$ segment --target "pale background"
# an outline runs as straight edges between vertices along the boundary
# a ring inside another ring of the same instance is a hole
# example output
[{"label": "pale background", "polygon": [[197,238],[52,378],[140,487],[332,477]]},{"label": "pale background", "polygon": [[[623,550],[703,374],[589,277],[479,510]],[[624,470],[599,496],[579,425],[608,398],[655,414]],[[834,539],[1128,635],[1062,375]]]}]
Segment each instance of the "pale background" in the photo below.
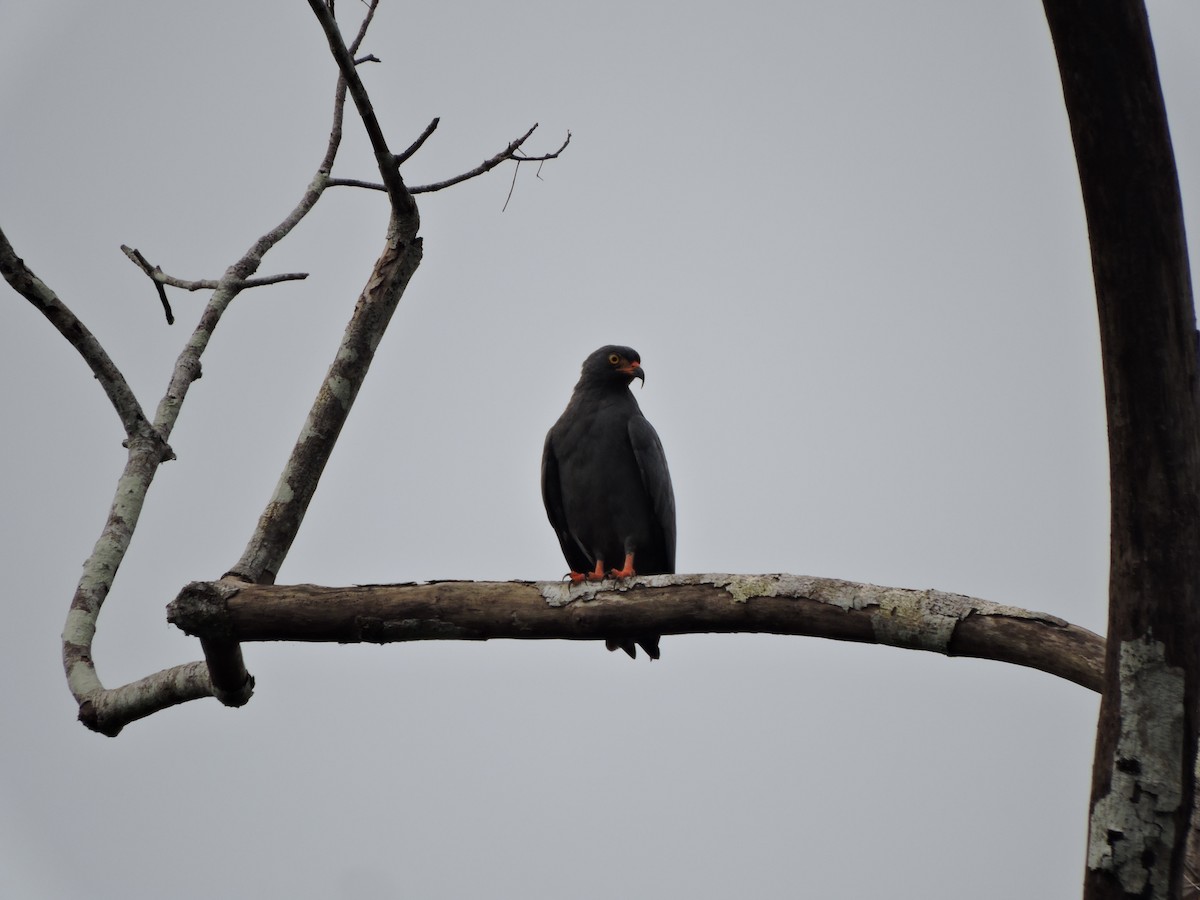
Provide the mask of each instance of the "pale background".
[{"label": "pale background", "polygon": [[[362,71],[393,149],[404,148],[436,114],[443,125],[404,174],[415,185],[467,170],[539,121],[529,152],[551,151],[571,129],[570,150],[540,173],[524,165],[505,213],[512,168],[420,201],[426,250],[279,580],[332,585],[430,579],[556,579],[565,569],[538,497],[539,450],[589,351],[608,341],[634,345],[648,373],[639,401],[664,440],[678,495],[680,571],[790,572],[953,591],[1042,610],[1103,631],[1107,564],[1106,450],[1097,335],[1083,217],[1062,99],[1041,6],[1035,2],[384,3],[365,48],[385,61]],[[630,661],[595,644],[514,642],[245,647],[258,692],[244,710],[199,700],[101,738],[80,726],[60,669],[58,637],[81,564],[97,537],[124,457],[118,420],[74,350],[6,286],[0,299],[4,626],[0,633],[0,896],[29,898],[894,897],[1052,898],[1076,896],[1081,879],[1096,697],[1074,684],[1002,664],[795,638],[702,635],[664,639],[662,662]],[[179,323],[166,326],[151,284],[117,249],[126,242],[180,278],[214,277],[293,207],[323,154],[336,72],[312,14],[302,2],[50,4],[6,0],[0,10],[0,222],[23,258],[97,334],[152,411],[204,297],[171,292]],[[180,459],[161,470],[94,645],[100,675],[110,687],[199,656],[198,644],[165,623],[164,606],[187,580],[216,578],[238,558],[290,449],[383,236],[384,197],[336,189],[259,272],[310,271],[309,281],[243,293],[220,326],[171,442]],[[1187,211],[1200,198],[1199,5],[1181,0],[1150,3]],[[349,114],[339,176],[374,177],[359,122]]]}]

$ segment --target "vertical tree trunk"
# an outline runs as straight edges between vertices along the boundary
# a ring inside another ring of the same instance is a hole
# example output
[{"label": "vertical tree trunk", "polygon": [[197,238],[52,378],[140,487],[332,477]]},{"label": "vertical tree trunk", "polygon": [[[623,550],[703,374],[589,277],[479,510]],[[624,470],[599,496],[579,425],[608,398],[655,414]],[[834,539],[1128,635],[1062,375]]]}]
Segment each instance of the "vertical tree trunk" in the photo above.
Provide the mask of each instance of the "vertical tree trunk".
[{"label": "vertical tree trunk", "polygon": [[1108,422],[1111,492],[1111,559],[1106,673],[1094,763],[1085,898],[1178,898],[1181,894],[1185,846],[1194,800],[1200,670],[1200,417],[1197,405],[1195,323],[1178,182],[1146,10],[1141,0],[1043,0],[1059,64],[1086,210],[1099,317]]}]

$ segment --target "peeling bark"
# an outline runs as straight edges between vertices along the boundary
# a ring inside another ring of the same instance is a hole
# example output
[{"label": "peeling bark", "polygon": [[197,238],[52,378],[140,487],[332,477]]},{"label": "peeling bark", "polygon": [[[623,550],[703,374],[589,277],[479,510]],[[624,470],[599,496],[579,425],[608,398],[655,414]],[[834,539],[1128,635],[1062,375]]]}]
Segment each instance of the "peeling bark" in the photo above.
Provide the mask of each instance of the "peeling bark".
[{"label": "peeling bark", "polygon": [[1176,838],[1176,821],[1183,797],[1177,772],[1164,762],[1182,755],[1184,739],[1184,679],[1182,670],[1166,663],[1164,644],[1150,638],[1126,642],[1120,646],[1120,732],[1110,774],[1109,792],[1095,800],[1088,844],[1088,869],[1110,873],[1126,893],[1135,896],[1167,896],[1170,884],[1170,865]]},{"label": "peeling bark", "polygon": [[901,589],[795,575],[708,575],[645,576],[625,582],[437,582],[421,584],[322,587],[310,585],[260,585],[198,582],[188,585],[168,607],[168,619],[187,633],[206,638],[215,635],[239,641],[320,641],[384,643],[417,640],[561,639],[597,641],[651,631],[666,635],[692,633],[765,633],[814,636],[1003,661],[1033,667],[1097,691],[1102,679],[1103,638],[1050,615],[944,592]]}]

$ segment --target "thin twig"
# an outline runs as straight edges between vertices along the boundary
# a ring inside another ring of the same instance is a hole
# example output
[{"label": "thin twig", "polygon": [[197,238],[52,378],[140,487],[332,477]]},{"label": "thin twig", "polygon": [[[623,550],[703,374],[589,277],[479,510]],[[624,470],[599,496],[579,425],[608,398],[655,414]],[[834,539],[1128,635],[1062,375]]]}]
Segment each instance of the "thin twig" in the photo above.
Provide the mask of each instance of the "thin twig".
[{"label": "thin twig", "polygon": [[[245,289],[276,284],[289,281],[307,280],[308,273],[282,273],[277,275],[246,279],[238,287]],[[162,278],[166,284],[190,291],[210,289],[215,289],[221,284],[219,280],[206,279],[187,281],[162,274]]]},{"label": "thin twig", "polygon": [[[352,55],[357,52],[361,45],[372,22],[377,9],[379,0],[372,0],[364,4],[367,8],[355,37],[347,47],[348,52]],[[329,4],[329,11],[332,16],[334,12],[334,4],[332,0]],[[368,59],[378,62],[373,56]]]},{"label": "thin twig", "polygon": [[525,134],[508,144],[506,148],[473,169],[444,181],[412,188],[411,192],[415,194],[441,190],[470,179],[484,174],[512,157],[537,128],[539,124],[535,123]]},{"label": "thin twig", "polygon": [[535,156],[524,156],[517,152],[538,126],[536,122],[523,136],[510,143],[504,150],[487,160],[474,169],[444,181],[431,184],[413,187],[409,190],[414,194],[438,191],[486,173],[505,161],[511,159],[518,163],[529,161],[544,161],[558,158],[570,143],[571,135],[569,131],[561,147],[551,153]]},{"label": "thin twig", "polygon": [[[158,266],[152,266],[140,251],[122,244],[121,249],[153,282],[164,310],[168,324],[173,324],[175,319],[163,285],[167,285],[192,292],[200,290],[216,290],[223,283],[217,279],[184,280],[167,274]],[[308,273],[286,273],[278,275],[247,279],[235,286],[244,289],[275,284],[287,281],[303,280],[308,277]]]},{"label": "thin twig", "polygon": [[506,211],[509,202],[513,194],[518,173],[520,168],[519,162],[514,167],[513,172],[513,176],[510,184],[510,188],[505,201],[502,207],[502,212]]},{"label": "thin twig", "polygon": [[156,277],[156,271],[162,272],[151,266],[140,251],[122,244],[121,249],[125,254],[147,274],[154,283],[168,324],[174,324],[174,316],[164,289],[162,280]]},{"label": "thin twig", "polygon": [[522,162],[529,161],[545,161],[558,158],[562,152],[566,149],[570,142],[572,134],[568,130],[566,138],[561,146],[554,152],[542,155],[536,156],[514,155],[514,159]]},{"label": "thin twig", "polygon": [[440,117],[435,117],[429,124],[418,138],[404,151],[394,157],[394,165],[400,166],[414,155],[421,147],[438,126],[440,122]]},{"label": "thin twig", "polygon": [[334,178],[330,178],[327,183],[327,187],[353,187],[382,192],[387,191],[382,183],[369,181],[358,179]]},{"label": "thin twig", "polygon": [[[517,152],[522,145],[539,125],[535,124],[524,135],[509,143],[506,148],[473,169],[443,181],[412,187],[407,190],[413,195],[438,191],[484,174],[507,160],[512,160],[516,163],[534,161],[542,162],[558,158],[569,144],[571,137],[570,131],[560,147],[551,153],[534,156],[524,156]],[[353,187],[378,191],[386,191],[384,184],[359,179],[331,178],[327,185],[331,187]]]},{"label": "thin twig", "polygon": [[[509,159],[514,158],[514,154],[539,126],[535,123],[524,135],[509,143],[506,148],[488,159],[475,168],[461,174],[437,183],[410,188],[410,193],[414,194],[438,191],[484,174]],[[378,190],[385,190],[383,185],[355,179],[330,179],[330,186],[347,186]]]},{"label": "thin twig", "polygon": [[[396,219],[417,221],[418,215],[416,204],[393,162],[393,155],[389,149],[365,88],[356,70],[351,50],[344,43],[338,26],[328,6],[321,0],[309,0],[309,5],[324,31],[332,54],[347,84],[348,90],[366,130]],[[374,1],[371,8],[372,15],[374,10]]]},{"label": "thin twig", "polygon": [[[200,290],[215,290],[223,283],[218,279],[205,279],[187,280],[168,275],[158,266],[152,266],[137,249],[121,245],[122,251],[140,267],[158,286],[167,285],[192,292]],[[278,275],[247,279],[237,285],[240,289],[244,289],[275,284],[287,281],[305,280],[309,273],[284,273]],[[169,316],[168,321],[174,321]]]}]

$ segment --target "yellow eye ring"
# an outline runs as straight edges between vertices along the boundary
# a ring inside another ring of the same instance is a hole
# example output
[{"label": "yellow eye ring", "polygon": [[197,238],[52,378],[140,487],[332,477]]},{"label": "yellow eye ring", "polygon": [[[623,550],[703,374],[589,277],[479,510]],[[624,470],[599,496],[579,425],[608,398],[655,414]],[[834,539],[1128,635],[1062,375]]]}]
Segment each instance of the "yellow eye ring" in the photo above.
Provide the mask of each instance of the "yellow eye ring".
[{"label": "yellow eye ring", "polygon": [[615,366],[619,364],[621,358],[618,354],[614,353],[609,355],[608,360],[610,364]]}]

